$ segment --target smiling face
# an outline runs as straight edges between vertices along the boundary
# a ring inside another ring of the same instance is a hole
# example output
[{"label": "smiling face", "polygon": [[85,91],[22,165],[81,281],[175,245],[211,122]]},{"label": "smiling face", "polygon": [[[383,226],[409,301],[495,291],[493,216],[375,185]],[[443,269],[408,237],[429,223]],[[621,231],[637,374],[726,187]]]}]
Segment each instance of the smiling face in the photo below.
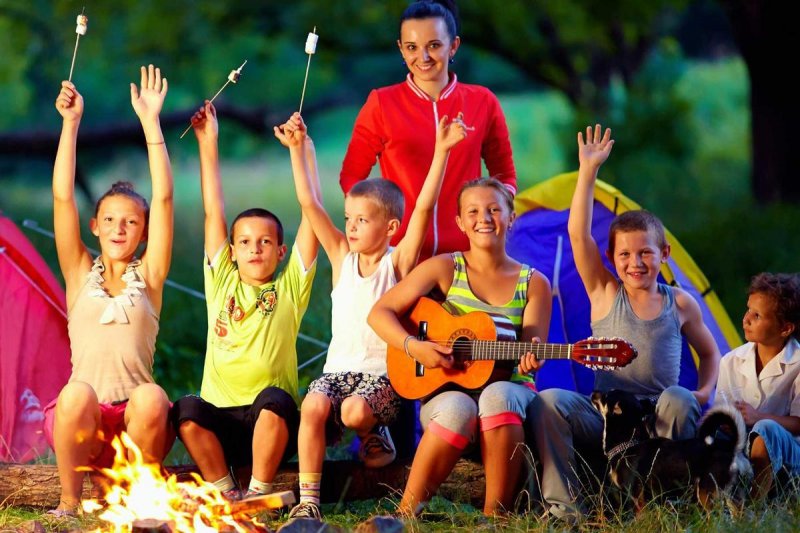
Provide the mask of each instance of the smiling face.
[{"label": "smiling face", "polygon": [[782,322],[777,316],[777,302],[767,294],[755,292],[748,296],[747,309],[743,317],[743,330],[747,341],[768,346],[783,346],[792,330],[790,323]]},{"label": "smiling face", "polygon": [[469,238],[471,246],[479,247],[505,245],[506,234],[515,216],[498,190],[491,187],[485,186],[475,186],[463,190],[460,197],[460,209],[456,221],[459,228]]},{"label": "smiling face", "polygon": [[460,44],[460,39],[457,35],[454,39],[449,36],[446,23],[440,16],[435,18],[409,19],[402,22],[398,46],[406,64],[416,83],[425,90],[427,84],[435,84],[442,87],[448,83],[448,62],[455,54]]},{"label": "smiling face", "polygon": [[394,217],[390,219],[384,209],[374,200],[366,196],[354,196],[348,195],[345,199],[345,232],[348,242],[349,250],[358,253],[378,252],[387,247],[390,239],[396,232],[399,227],[400,221]]},{"label": "smiling face", "polygon": [[662,262],[666,262],[669,255],[669,245],[661,250],[658,245],[658,240],[653,231],[638,231],[618,231],[615,236],[614,250],[608,252],[608,258],[614,265],[617,275],[626,287],[633,289],[648,289],[655,286]]},{"label": "smiling face", "polygon": [[102,254],[112,260],[125,261],[130,261],[140,243],[146,239],[147,221],[145,209],[141,203],[135,199],[124,195],[112,195],[104,198],[98,207],[96,217],[91,219],[90,225],[92,233],[98,237]]},{"label": "smiling face", "polygon": [[241,217],[234,225],[231,240],[231,257],[237,264],[241,280],[250,285],[259,286],[272,280],[278,265],[285,255],[287,249],[285,245],[279,244],[279,231],[276,222],[268,217]]}]

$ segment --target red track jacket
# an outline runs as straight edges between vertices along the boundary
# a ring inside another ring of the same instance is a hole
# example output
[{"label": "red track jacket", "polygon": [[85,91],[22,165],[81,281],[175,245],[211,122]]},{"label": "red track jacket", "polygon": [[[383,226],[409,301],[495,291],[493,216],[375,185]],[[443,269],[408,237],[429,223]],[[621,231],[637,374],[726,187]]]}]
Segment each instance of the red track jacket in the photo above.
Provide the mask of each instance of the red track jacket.
[{"label": "red track jacket", "polygon": [[436,254],[468,249],[468,240],[456,227],[457,195],[462,183],[482,176],[481,159],[485,161],[489,175],[496,177],[516,194],[516,176],[506,122],[500,105],[493,93],[481,86],[458,83],[455,74],[436,102],[415,85],[409,73],[405,82],[373,90],[358,115],[340,175],[340,184],[345,194],[358,181],[366,179],[378,157],[383,177],[396,183],[405,195],[405,210],[401,230],[393,241],[394,245],[404,234],[433,157],[438,120],[445,115],[452,119],[461,111],[464,115],[464,123],[476,129],[468,132],[467,138],[453,148],[450,154],[439,200],[419,260]]}]

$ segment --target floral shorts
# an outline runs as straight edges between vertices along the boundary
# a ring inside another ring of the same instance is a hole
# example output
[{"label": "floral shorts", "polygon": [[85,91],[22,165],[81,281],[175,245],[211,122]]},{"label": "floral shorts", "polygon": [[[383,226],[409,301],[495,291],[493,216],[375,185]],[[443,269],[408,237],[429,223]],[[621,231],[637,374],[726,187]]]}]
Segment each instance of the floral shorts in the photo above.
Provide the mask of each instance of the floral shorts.
[{"label": "floral shorts", "polygon": [[400,407],[400,399],[391,386],[387,377],[372,374],[355,372],[338,372],[336,373],[325,373],[310,384],[307,393],[315,393],[324,395],[331,401],[333,410],[333,417],[340,433],[344,428],[341,418],[341,405],[346,398],[352,396],[358,396],[364,399],[378,421],[379,425],[390,425],[396,417]]}]

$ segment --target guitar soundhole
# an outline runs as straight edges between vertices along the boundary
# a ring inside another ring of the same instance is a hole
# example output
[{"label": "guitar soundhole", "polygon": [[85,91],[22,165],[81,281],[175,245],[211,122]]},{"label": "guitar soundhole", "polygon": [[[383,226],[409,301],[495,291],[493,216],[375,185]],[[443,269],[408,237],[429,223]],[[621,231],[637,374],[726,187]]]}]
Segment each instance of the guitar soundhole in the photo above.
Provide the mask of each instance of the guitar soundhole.
[{"label": "guitar soundhole", "polygon": [[454,360],[456,366],[462,368],[466,365],[464,364],[472,360],[471,352],[471,339],[464,337],[458,337],[452,344]]}]

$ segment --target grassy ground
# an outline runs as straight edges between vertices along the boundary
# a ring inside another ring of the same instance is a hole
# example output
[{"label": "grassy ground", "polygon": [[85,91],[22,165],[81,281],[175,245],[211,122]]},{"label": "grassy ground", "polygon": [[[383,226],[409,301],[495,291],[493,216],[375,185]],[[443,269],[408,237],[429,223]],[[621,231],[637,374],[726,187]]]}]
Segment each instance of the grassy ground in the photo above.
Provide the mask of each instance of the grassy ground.
[{"label": "grassy ground", "polygon": [[[776,533],[800,531],[800,508],[797,501],[784,499],[761,505],[751,504],[735,515],[721,502],[708,511],[688,503],[664,504],[651,504],[635,517],[611,511],[599,512],[577,524],[571,525],[552,519],[545,519],[536,513],[497,518],[487,518],[470,506],[453,504],[442,499],[434,499],[429,510],[421,518],[406,521],[407,531],[454,531],[469,532],[512,531],[549,532],[560,531],[642,533],[689,531],[697,533],[716,532],[768,531]],[[40,521],[47,531],[75,529],[91,530],[103,526],[100,521],[92,517],[77,519],[54,519],[37,512],[18,508],[2,508],[0,512],[0,532],[19,531],[32,521]],[[370,516],[390,514],[394,508],[395,501],[386,499],[364,501],[341,505],[323,505],[324,521],[347,530],[353,530]],[[285,515],[276,520],[263,516],[258,517],[275,530],[286,521]]]}]

